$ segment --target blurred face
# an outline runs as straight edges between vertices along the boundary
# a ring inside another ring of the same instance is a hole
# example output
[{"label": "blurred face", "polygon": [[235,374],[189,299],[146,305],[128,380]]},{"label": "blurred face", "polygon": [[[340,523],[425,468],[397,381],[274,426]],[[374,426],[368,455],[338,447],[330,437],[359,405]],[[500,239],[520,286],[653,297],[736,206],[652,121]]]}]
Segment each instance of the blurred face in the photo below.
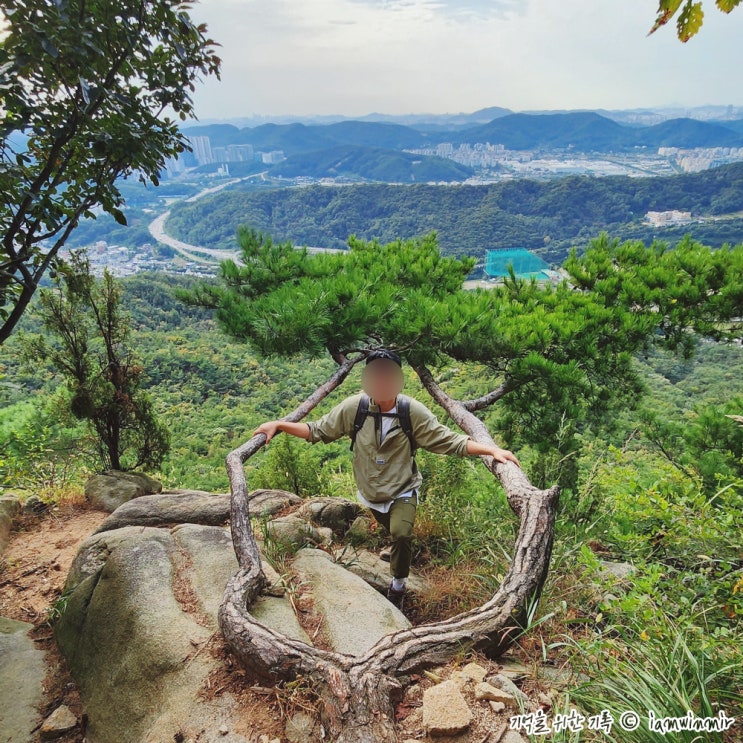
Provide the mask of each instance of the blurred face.
[{"label": "blurred face", "polygon": [[365,366],[362,372],[362,388],[374,401],[385,401],[394,400],[403,388],[403,371],[394,361],[386,359],[378,359]]}]

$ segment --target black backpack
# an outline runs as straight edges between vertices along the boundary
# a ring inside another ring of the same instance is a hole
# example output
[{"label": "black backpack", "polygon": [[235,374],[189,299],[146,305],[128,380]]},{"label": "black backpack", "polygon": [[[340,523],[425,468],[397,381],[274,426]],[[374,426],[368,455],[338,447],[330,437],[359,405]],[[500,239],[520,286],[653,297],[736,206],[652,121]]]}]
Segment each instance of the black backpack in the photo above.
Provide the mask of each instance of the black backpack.
[{"label": "black backpack", "polygon": [[370,398],[367,394],[363,393],[359,402],[354,421],[353,429],[350,435],[351,441],[350,450],[353,450],[357,434],[363,426],[367,416],[370,415],[379,420],[383,417],[397,417],[400,423],[400,427],[407,437],[409,441],[411,449],[411,456],[415,456],[417,448],[414,436],[410,414],[410,398],[404,395],[398,395],[397,400],[397,412],[391,413],[373,412],[369,411]]}]

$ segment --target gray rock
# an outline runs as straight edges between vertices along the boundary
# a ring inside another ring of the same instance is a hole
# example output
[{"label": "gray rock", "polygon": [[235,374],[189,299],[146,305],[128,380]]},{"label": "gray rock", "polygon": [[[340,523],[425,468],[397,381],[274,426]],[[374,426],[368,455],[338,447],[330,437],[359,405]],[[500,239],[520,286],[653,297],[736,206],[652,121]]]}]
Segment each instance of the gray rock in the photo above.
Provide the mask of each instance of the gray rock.
[{"label": "gray rock", "polygon": [[511,694],[488,683],[481,682],[476,684],[475,689],[475,698],[479,701],[487,700],[488,701],[500,702],[509,707],[517,710],[518,704],[516,698]]},{"label": "gray rock", "polygon": [[351,525],[362,512],[363,508],[359,503],[346,499],[329,497],[315,498],[305,502],[295,511],[295,515],[307,519],[320,526],[330,528],[339,535],[345,534]]},{"label": "gray rock", "polygon": [[620,581],[624,581],[636,572],[636,568],[628,562],[617,562],[601,560],[599,576],[604,580],[614,578]]},{"label": "gray rock", "polygon": [[[208,701],[199,694],[209,674],[221,665],[219,660],[201,649],[218,630],[216,614],[226,582],[237,567],[228,528],[187,524],[168,529],[130,526],[93,535],[82,544],[72,566],[66,588],[71,591],[66,609],[55,628],[57,641],[78,684],[88,719],[88,739],[97,743],[137,743],[172,740],[177,733],[185,739],[221,740],[230,743],[246,743],[242,716],[238,702],[227,694]],[[257,621],[304,642],[310,641],[297,622],[288,598],[260,596],[251,609]]]},{"label": "gray rock", "polygon": [[201,491],[179,491],[140,496],[122,504],[102,522],[95,533],[99,533],[132,525],[155,526],[178,523],[217,525],[225,524],[229,518],[230,510],[229,495],[220,494],[216,495]]},{"label": "gray rock", "polygon": [[472,714],[456,682],[449,679],[426,690],[423,695],[422,716],[424,727],[431,736],[452,736],[463,732],[470,726],[472,719]]},{"label": "gray rock", "polygon": [[513,680],[527,676],[531,673],[530,669],[517,661],[511,660],[505,660],[501,662],[501,668],[500,673],[505,676]]},{"label": "gray rock", "polygon": [[22,508],[22,513],[29,515],[36,515],[41,514],[48,510],[49,506],[48,504],[41,500],[40,496],[34,495],[30,495],[24,502]]},{"label": "gray rock", "polygon": [[[390,568],[390,563],[382,560],[379,556],[361,547],[354,547],[350,545],[345,545],[334,550],[333,555],[335,560],[349,571],[361,578],[377,590],[386,594],[391,579]],[[406,584],[409,591],[417,593],[424,593],[430,590],[430,586],[426,580],[411,571]]]},{"label": "gray rock", "polygon": [[498,673],[488,679],[489,683],[503,690],[512,696],[523,701],[529,700],[527,696],[507,675]]},{"label": "gray rock", "polygon": [[248,499],[251,516],[263,516],[272,515],[288,507],[302,503],[302,498],[293,493],[287,491],[276,489],[259,489],[251,491],[248,495]]},{"label": "gray rock", "polygon": [[63,592],[68,593],[91,577],[97,578],[111,553],[120,547],[126,547],[144,542],[150,539],[161,541],[165,544],[170,543],[167,531],[150,527],[138,527],[132,526],[92,535],[81,543],[70,567]]},{"label": "gray rock", "polygon": [[134,498],[161,492],[162,486],[160,482],[142,473],[132,472],[122,472],[114,470],[109,470],[102,474],[95,475],[88,479],[85,486],[85,495],[94,507],[111,513],[124,503]]},{"label": "gray rock", "polygon": [[312,641],[299,623],[290,601],[287,597],[281,598],[268,595],[260,595],[250,607],[250,614],[259,622],[289,637],[311,645]]},{"label": "gray rock", "polygon": [[505,734],[501,739],[501,743],[529,743],[526,739],[517,732],[513,730],[508,730]]},{"label": "gray rock", "polygon": [[43,691],[42,684],[45,674],[44,654],[27,635],[34,625],[0,617],[0,701],[0,741],[13,741],[24,742],[31,739],[31,731],[37,727],[39,722],[38,706],[43,702]]},{"label": "gray rock", "polygon": [[39,732],[42,739],[54,739],[60,737],[77,726],[77,718],[67,706],[61,705],[43,722]]},{"label": "gray rock", "polygon": [[287,548],[293,548],[308,544],[319,544],[323,542],[323,536],[307,521],[293,514],[287,516],[275,518],[266,523],[266,532],[273,540]]},{"label": "gray rock", "polygon": [[0,555],[7,548],[12,527],[13,520],[20,510],[20,506],[18,498],[14,495],[5,495],[0,498]]},{"label": "gray rock", "polygon": [[371,534],[371,529],[372,519],[365,515],[360,515],[352,522],[345,534],[345,539],[356,546],[362,544],[368,540]]},{"label": "gray rock", "polygon": [[285,733],[287,740],[291,743],[316,743],[319,737],[315,732],[316,722],[314,718],[305,712],[299,711],[292,715],[287,721],[285,727]]},{"label": "gray rock", "polygon": [[363,654],[386,634],[411,627],[410,623],[400,611],[364,581],[333,561],[327,553],[317,549],[305,548],[296,553],[293,563],[293,568],[300,580],[308,583],[312,594],[315,610],[324,617],[324,627],[332,648],[338,652],[358,656]]}]

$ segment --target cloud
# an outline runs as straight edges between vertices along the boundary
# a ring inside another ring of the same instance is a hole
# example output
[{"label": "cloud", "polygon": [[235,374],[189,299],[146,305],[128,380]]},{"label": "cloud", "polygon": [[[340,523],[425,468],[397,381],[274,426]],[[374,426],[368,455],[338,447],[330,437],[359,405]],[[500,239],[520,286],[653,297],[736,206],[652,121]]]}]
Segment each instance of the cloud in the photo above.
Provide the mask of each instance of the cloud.
[{"label": "cloud", "polygon": [[504,17],[525,12],[528,3],[524,0],[383,0],[353,0],[353,2],[363,3],[374,7],[392,11],[404,11],[415,6],[424,7],[435,13],[441,13],[452,18],[467,20],[474,18],[481,18]]},{"label": "cloud", "polygon": [[212,118],[258,114],[344,114],[469,111],[497,104],[517,110],[559,108],[623,108],[671,104],[742,103],[737,71],[743,66],[743,11],[725,16],[711,5],[699,36],[683,46],[669,27],[648,38],[654,9],[644,0],[413,0],[204,0],[194,6],[193,15],[208,24],[210,35],[222,44],[223,82],[209,81],[195,95],[200,116]]}]

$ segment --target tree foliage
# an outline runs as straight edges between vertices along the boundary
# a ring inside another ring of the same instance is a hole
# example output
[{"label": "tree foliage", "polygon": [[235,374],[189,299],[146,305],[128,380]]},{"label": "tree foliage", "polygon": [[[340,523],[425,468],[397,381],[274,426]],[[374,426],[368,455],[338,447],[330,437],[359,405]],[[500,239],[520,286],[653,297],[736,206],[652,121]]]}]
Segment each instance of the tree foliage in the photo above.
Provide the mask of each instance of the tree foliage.
[{"label": "tree foliage", "polygon": [[51,335],[25,338],[25,355],[32,361],[47,359],[66,381],[69,392],[67,404],[74,418],[87,421],[94,432],[103,469],[130,469],[159,466],[169,447],[169,432],[156,418],[150,397],[141,389],[143,368],[130,345],[130,324],[121,307],[121,288],[107,271],[99,282],[92,277],[84,254],[73,254],[71,266],[56,278],[54,289],[41,291],[40,303],[43,326]]},{"label": "tree foliage", "polygon": [[245,340],[262,355],[292,356],[303,353],[319,358],[328,351],[335,359],[381,346],[397,348],[415,368],[424,365],[440,368],[454,362],[479,368],[480,393],[492,392],[481,408],[501,400],[498,424],[512,444],[529,443],[544,451],[561,444],[569,452],[573,435],[583,424],[607,420],[607,412],[636,402],[642,389],[632,355],[657,343],[690,355],[697,334],[716,339],[739,337],[743,290],[738,277],[743,273],[743,246],[714,251],[688,239],[673,251],[660,243],[620,242],[602,234],[581,257],[574,253],[565,265],[567,279],[553,286],[511,278],[489,290],[463,291],[462,284],[474,261],[440,256],[435,235],[387,244],[350,238],[348,252],[312,255],[249,230],[241,230],[242,263],[223,262],[221,285],[205,285],[187,295],[189,301],[216,309],[217,322],[233,338]]},{"label": "tree foliage", "polygon": [[[701,0],[660,0],[655,23],[651,29],[650,35],[676,17],[676,30],[678,38],[684,43],[698,33],[703,23],[704,13]],[[716,0],[715,4],[723,13],[729,13],[740,4],[740,0]]]},{"label": "tree foliage", "polygon": [[126,0],[122,2],[89,4],[79,0],[8,0],[0,13],[0,191],[0,343],[12,332],[41,280],[81,217],[94,217],[97,208],[112,215],[119,223],[126,224],[117,178],[137,173],[142,181],[155,184],[166,160],[187,148],[186,139],[168,113],[173,111],[183,120],[194,115],[191,94],[200,75],[218,74],[220,62],[204,25],[197,25],[189,18],[187,4],[174,0]]}]

